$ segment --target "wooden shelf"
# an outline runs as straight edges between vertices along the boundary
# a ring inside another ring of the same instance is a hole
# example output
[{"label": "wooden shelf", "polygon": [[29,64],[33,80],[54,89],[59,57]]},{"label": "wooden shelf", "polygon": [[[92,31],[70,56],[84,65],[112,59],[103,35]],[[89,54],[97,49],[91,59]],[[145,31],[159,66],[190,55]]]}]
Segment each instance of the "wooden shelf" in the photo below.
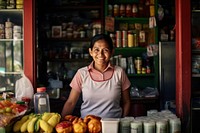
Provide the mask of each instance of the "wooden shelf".
[{"label": "wooden shelf", "polygon": [[102,8],[101,5],[96,4],[95,6],[95,4],[91,5],[92,4],[85,5],[87,4],[83,5],[78,5],[78,6],[75,4],[72,4],[70,5],[59,6],[51,7],[48,9],[47,8],[48,12],[60,11],[73,10],[81,11],[79,10],[90,10],[101,9]]},{"label": "wooden shelf", "polygon": [[23,41],[23,39],[0,39],[0,42],[12,42],[19,41]]},{"label": "wooden shelf", "polygon": [[195,54],[200,54],[200,49],[192,49],[192,53]]},{"label": "wooden shelf", "polygon": [[61,41],[69,42],[73,42],[71,41],[76,42],[86,42],[90,41],[90,38],[49,38],[47,39],[43,39],[49,42],[63,42]]},{"label": "wooden shelf", "polygon": [[47,61],[52,62],[81,62],[79,63],[84,62],[89,62],[93,59],[62,59],[56,58],[52,59],[48,58]]},{"label": "wooden shelf", "polygon": [[120,21],[124,21],[128,23],[129,22],[142,23],[148,23],[149,22],[149,18],[141,18],[127,17],[115,17],[115,20]]},{"label": "wooden shelf", "polygon": [[192,106],[192,110],[195,111],[200,111],[200,106],[199,108],[193,107]]},{"label": "wooden shelf", "polygon": [[148,74],[128,74],[128,77],[154,77],[155,75],[155,73],[152,73]]},{"label": "wooden shelf", "polygon": [[134,101],[140,101],[145,102],[151,100],[158,100],[160,98],[156,97],[131,97],[131,100]]},{"label": "wooden shelf", "polygon": [[192,77],[196,77],[199,78],[200,76],[200,74],[192,74]]},{"label": "wooden shelf", "polygon": [[109,0],[109,3],[114,4],[126,4],[135,3],[139,3],[139,0]]},{"label": "wooden shelf", "polygon": [[0,9],[0,12],[17,12],[15,11],[19,12],[23,12],[23,9]]},{"label": "wooden shelf", "polygon": [[192,10],[193,13],[200,13],[200,9],[196,10]]},{"label": "wooden shelf", "polygon": [[137,56],[141,56],[142,54],[143,53],[147,51],[147,49],[143,47],[125,47],[123,48],[115,48],[115,53],[113,54],[117,55],[121,55],[122,54],[124,56],[134,56],[132,55]]}]

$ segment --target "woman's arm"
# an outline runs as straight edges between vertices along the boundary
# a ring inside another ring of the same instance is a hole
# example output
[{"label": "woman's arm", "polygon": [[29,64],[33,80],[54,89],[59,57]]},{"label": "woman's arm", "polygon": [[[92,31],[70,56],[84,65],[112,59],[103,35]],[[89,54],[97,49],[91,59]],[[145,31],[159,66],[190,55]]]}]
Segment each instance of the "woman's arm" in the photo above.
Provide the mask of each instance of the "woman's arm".
[{"label": "woman's arm", "polygon": [[81,93],[75,90],[76,89],[71,89],[70,95],[69,96],[63,107],[61,115],[64,119],[64,116],[71,114],[72,114],[74,108],[79,98],[80,94]]},{"label": "woman's arm", "polygon": [[122,117],[128,116],[129,114],[131,104],[130,93],[130,89],[126,89],[125,91],[122,91],[122,101],[123,99],[122,104],[123,112]]}]

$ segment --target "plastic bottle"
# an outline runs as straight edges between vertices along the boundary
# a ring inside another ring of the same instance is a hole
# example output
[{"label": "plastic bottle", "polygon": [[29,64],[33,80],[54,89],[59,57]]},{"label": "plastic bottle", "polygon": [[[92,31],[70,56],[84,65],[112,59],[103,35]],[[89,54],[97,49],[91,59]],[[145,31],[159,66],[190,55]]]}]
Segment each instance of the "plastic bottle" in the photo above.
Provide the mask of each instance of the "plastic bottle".
[{"label": "plastic bottle", "polygon": [[50,109],[49,96],[46,92],[46,88],[44,87],[39,87],[41,88],[37,88],[37,93],[34,94],[34,110],[36,114],[41,114],[45,112],[50,112]]}]

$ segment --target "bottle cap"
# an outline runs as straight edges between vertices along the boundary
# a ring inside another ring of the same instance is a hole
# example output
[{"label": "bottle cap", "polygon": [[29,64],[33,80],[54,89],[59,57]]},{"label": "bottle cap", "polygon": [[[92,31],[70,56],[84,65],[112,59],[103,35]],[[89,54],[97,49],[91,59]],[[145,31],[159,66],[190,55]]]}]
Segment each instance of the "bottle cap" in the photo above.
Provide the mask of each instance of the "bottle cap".
[{"label": "bottle cap", "polygon": [[37,92],[42,92],[46,91],[46,87],[39,87],[38,89],[37,87]]}]

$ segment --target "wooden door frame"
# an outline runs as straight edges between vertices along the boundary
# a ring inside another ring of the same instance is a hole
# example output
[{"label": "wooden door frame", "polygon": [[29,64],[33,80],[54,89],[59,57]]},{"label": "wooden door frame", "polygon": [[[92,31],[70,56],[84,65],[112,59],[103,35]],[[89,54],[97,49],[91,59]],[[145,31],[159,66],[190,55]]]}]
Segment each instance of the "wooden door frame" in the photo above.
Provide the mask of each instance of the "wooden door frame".
[{"label": "wooden door frame", "polygon": [[189,0],[177,0],[175,1],[176,15],[176,111],[177,115],[181,118],[182,126],[182,133],[189,133],[190,131],[190,111],[191,87],[191,6],[190,8],[191,1]]},{"label": "wooden door frame", "polygon": [[35,0],[24,0],[24,71],[25,75],[29,78],[32,83],[34,88],[36,87],[36,73],[37,75],[36,68],[36,43],[35,26],[36,22],[35,21]]}]

